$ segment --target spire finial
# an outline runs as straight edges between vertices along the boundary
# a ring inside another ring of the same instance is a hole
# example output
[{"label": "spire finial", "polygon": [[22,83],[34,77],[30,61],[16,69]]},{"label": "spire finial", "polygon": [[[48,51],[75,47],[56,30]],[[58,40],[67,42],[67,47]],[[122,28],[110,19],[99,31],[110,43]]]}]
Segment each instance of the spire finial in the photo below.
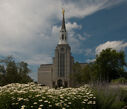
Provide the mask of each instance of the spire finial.
[{"label": "spire finial", "polygon": [[62,9],[62,13],[64,17],[64,15],[65,11],[63,7]]},{"label": "spire finial", "polygon": [[65,22],[64,15],[65,11],[63,7],[62,9],[63,18],[62,25],[61,29],[66,31]]}]

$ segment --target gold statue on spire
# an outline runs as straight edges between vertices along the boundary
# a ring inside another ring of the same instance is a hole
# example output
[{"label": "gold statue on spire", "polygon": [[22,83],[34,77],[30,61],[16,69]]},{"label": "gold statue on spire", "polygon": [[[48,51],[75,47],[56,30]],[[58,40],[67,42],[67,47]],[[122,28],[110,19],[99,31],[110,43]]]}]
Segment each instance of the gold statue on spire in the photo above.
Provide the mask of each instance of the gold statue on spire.
[{"label": "gold statue on spire", "polygon": [[64,15],[65,11],[63,7],[62,9],[62,13],[64,17]]}]

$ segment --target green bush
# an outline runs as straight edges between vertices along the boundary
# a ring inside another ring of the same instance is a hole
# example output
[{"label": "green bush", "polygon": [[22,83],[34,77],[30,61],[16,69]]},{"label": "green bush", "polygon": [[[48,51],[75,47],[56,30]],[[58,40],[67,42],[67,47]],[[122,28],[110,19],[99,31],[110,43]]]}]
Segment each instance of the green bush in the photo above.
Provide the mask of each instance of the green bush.
[{"label": "green bush", "polygon": [[103,85],[105,86],[95,86],[94,89],[95,94],[96,98],[96,109],[123,109],[121,108],[125,106],[126,104],[127,106],[127,89],[122,88],[115,86],[107,86]]},{"label": "green bush", "polygon": [[127,82],[127,81],[124,77],[120,77],[122,78],[115,79],[111,81],[111,83],[116,84],[126,84]]},{"label": "green bush", "polygon": [[31,83],[27,84],[23,84],[13,83],[14,84],[9,84],[0,88],[0,109],[79,109],[83,108],[88,109],[93,109],[94,106],[95,108],[95,104],[96,104],[94,95],[92,91],[88,86],[84,86],[79,88],[66,88],[54,89],[46,87],[41,86],[37,84]]},{"label": "green bush", "polygon": [[[12,83],[14,84],[9,84],[5,86],[0,87],[0,109],[122,109],[123,107],[127,105],[127,86],[123,87],[118,87],[118,85],[101,85],[91,87],[86,85],[78,88],[63,88],[57,89],[49,88],[45,86],[42,86],[38,84],[30,83],[26,84]],[[90,89],[94,88],[93,89],[93,90]]]}]

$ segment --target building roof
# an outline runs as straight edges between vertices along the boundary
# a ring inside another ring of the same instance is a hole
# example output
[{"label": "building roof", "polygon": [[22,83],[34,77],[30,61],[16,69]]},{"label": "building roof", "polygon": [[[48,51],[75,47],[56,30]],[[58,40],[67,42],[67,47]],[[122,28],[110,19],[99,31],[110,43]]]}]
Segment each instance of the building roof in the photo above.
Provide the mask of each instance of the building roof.
[{"label": "building roof", "polygon": [[54,64],[42,64],[39,66],[49,66]]}]

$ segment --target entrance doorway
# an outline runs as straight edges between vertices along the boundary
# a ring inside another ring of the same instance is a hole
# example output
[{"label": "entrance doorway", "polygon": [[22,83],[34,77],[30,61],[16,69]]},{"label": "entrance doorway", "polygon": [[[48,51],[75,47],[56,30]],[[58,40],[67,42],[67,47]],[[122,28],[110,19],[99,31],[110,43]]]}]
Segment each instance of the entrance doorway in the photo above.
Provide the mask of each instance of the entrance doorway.
[{"label": "entrance doorway", "polygon": [[63,85],[62,80],[60,78],[57,82],[57,86],[60,87],[64,86]]}]

